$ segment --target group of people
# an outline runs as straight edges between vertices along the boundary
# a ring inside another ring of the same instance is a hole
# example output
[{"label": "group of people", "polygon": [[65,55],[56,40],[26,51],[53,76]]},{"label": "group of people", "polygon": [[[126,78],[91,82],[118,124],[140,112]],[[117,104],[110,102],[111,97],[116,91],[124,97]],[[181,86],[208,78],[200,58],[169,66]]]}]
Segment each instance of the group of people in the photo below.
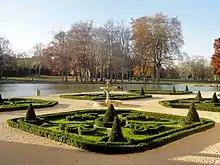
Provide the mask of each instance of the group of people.
[{"label": "group of people", "polygon": [[124,91],[124,89],[123,85],[118,85],[118,91]]}]

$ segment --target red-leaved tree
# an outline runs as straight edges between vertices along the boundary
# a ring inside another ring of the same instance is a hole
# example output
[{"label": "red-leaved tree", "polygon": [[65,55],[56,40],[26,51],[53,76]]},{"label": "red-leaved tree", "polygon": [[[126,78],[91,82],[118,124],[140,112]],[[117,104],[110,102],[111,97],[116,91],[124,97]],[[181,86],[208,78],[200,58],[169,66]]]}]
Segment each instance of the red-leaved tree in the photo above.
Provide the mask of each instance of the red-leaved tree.
[{"label": "red-leaved tree", "polygon": [[215,50],[214,53],[211,58],[211,65],[213,66],[214,74],[220,74],[220,38],[216,39],[215,38],[214,44],[213,46]]}]

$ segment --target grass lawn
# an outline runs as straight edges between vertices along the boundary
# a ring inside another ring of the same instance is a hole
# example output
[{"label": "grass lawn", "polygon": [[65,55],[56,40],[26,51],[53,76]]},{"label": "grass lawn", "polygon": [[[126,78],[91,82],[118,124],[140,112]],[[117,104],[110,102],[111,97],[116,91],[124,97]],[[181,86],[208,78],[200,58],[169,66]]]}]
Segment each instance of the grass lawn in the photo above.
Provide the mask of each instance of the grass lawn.
[{"label": "grass lawn", "polygon": [[[47,76],[43,75],[41,76],[36,76],[18,77],[10,77],[9,76],[8,81],[17,81],[28,82],[32,82],[32,78],[34,78],[34,81],[37,82],[60,82],[61,80],[61,76]],[[198,80],[191,80],[173,79],[164,79],[166,78],[162,79],[161,80],[159,83],[164,84],[181,84],[198,85],[216,85],[220,84],[220,81],[216,81]],[[133,80],[130,82],[126,79],[122,82],[125,83],[143,83],[145,82]],[[68,82],[76,82],[74,78],[71,77],[73,76],[68,76]],[[117,83],[121,83],[121,79],[119,79],[115,82]],[[147,82],[150,83],[152,82]]]}]

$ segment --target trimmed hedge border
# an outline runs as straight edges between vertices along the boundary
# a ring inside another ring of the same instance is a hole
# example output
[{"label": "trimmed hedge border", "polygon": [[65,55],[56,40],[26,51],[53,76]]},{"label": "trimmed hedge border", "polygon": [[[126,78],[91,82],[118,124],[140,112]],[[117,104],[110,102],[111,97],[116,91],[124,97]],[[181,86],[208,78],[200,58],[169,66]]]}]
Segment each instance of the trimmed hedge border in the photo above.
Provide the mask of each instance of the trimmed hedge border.
[{"label": "trimmed hedge border", "polygon": [[[36,101],[40,101],[44,102],[40,105],[36,105],[32,104],[33,107],[38,109],[43,108],[52,107],[58,104],[58,101],[50,100],[33,99],[31,99],[27,98],[29,99],[27,100],[33,100],[33,102]],[[0,112],[5,112],[12,111],[23,110],[27,109],[29,105],[12,105],[9,107],[1,107],[0,105]],[[12,101],[12,100],[16,101],[18,99],[27,99],[25,98],[13,98],[11,99],[2,99],[5,101]]]},{"label": "trimmed hedge border", "polygon": [[[71,95],[60,95],[61,98],[75,99],[82,100],[90,100],[94,101],[99,100],[104,100],[107,98],[103,95],[104,96],[99,96],[102,94],[75,94]],[[110,94],[110,98],[112,100],[130,100],[137,99],[152,98],[152,95],[144,95],[130,94]],[[113,96],[112,98],[111,95]]]},{"label": "trimmed hedge border", "polygon": [[[32,133],[36,135],[49,138],[53,140],[77,147],[86,150],[100,153],[109,154],[124,154],[128,153],[141,152],[159,147],[177,140],[195,133],[201,132],[214,127],[215,123],[214,121],[206,119],[202,119],[202,122],[196,123],[189,125],[187,125],[181,128],[174,129],[149,137],[145,139],[127,142],[107,143],[99,141],[100,142],[82,138],[82,136],[65,132],[56,131],[52,131],[43,127],[24,122],[17,122],[22,120],[24,118],[15,118],[7,120],[8,125],[12,127],[20,129],[27,132]],[[83,113],[87,112],[87,113],[91,112],[105,113],[105,110],[93,110],[82,110],[71,112],[58,113],[38,116],[40,118],[44,118],[44,120],[55,118],[60,118],[77,113]],[[146,115],[150,115],[159,118],[166,118],[178,120],[184,119],[184,117],[165,114],[147,112],[143,112],[130,110],[119,110],[117,111],[122,113],[131,112],[136,112],[141,114],[145,113]]]},{"label": "trimmed hedge border", "polygon": [[[220,104],[215,104],[219,106],[217,106],[216,107],[214,103],[204,103],[206,102],[198,103],[198,102],[207,100],[211,100],[211,98],[203,98],[199,100],[197,100],[193,98],[185,98],[180,99],[176,99],[170,100],[159,101],[158,103],[163,106],[172,108],[189,109],[190,105],[190,102],[183,102],[189,100],[193,100],[194,99],[195,106],[197,110],[206,111],[216,112],[220,112]],[[178,102],[178,101],[182,101],[182,102]],[[199,104],[196,104],[197,103]]]},{"label": "trimmed hedge border", "polygon": [[[145,90],[143,91],[147,94],[159,94],[174,95],[178,95],[191,94],[194,92],[190,91],[178,91],[174,92],[171,90],[151,90],[147,89],[149,90]],[[140,93],[140,90],[130,90],[127,92],[136,93]]]}]

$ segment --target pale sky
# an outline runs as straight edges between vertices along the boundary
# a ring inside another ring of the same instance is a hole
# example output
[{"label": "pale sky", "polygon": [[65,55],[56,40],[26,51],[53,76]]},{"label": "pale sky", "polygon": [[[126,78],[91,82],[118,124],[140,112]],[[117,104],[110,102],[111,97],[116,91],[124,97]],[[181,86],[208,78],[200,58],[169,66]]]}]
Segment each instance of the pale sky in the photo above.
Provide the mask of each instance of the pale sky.
[{"label": "pale sky", "polygon": [[213,53],[213,43],[214,39],[220,36],[219,24],[220,23],[216,17],[220,16],[220,12],[219,8],[220,4],[220,0],[141,0],[63,0],[0,0],[0,36],[9,39],[13,45],[13,48],[17,51],[27,51],[32,48],[34,44],[38,42],[47,43],[52,39],[53,30],[60,30],[58,29],[68,30],[74,21],[83,20],[93,20],[98,24],[103,24],[107,19],[112,18],[119,20],[130,21],[130,18],[149,15],[152,15],[158,12],[163,12],[171,16],[177,16],[182,22],[182,28],[185,41],[184,51],[191,55],[202,55],[208,57]]}]

